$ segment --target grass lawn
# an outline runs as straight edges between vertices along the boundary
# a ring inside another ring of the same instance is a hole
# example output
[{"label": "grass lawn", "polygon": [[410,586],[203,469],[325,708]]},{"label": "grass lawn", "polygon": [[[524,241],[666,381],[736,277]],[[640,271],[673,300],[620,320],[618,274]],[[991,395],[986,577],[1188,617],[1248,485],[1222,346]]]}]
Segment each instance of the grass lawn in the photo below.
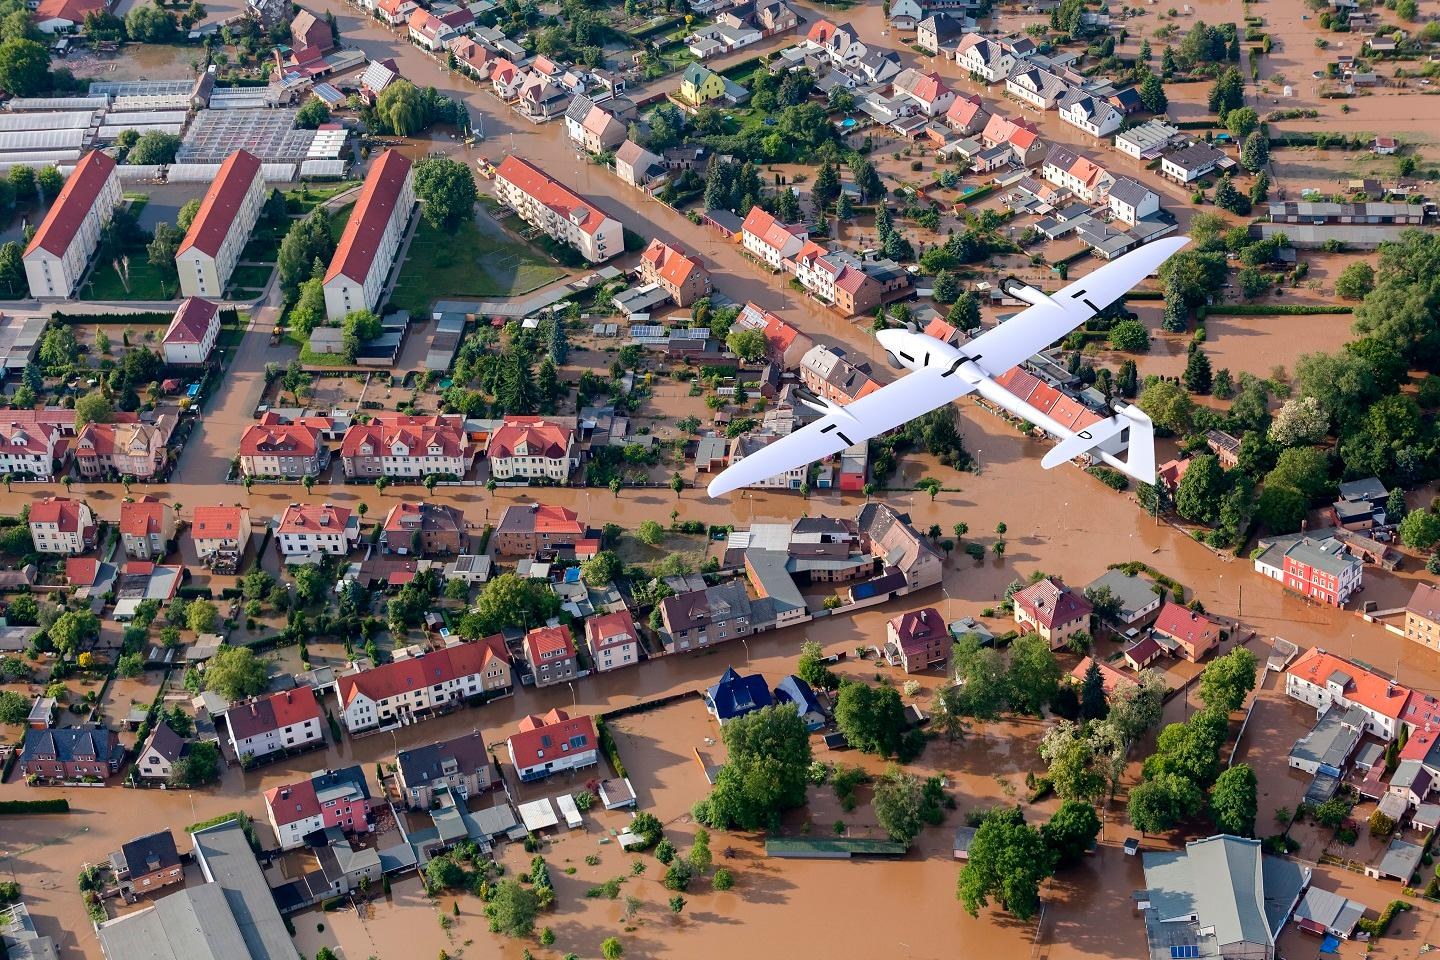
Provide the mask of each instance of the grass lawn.
[{"label": "grass lawn", "polygon": [[284,195],[289,211],[294,214],[302,214],[337,195],[359,185],[360,181],[351,180],[319,185],[312,185],[285,191]]},{"label": "grass lawn", "polygon": [[246,262],[255,262],[274,263],[278,256],[278,251],[285,232],[262,235],[257,229],[241,252],[240,260]]},{"label": "grass lawn", "polygon": [[553,264],[534,248],[512,237],[486,218],[481,222],[464,223],[452,234],[443,233],[422,220],[413,239],[390,302],[391,308],[408,310],[413,314],[425,314],[436,299],[455,297],[509,297],[525,294],[566,275],[566,271]]},{"label": "grass lawn", "polygon": [[340,210],[334,212],[331,217],[331,230],[332,236],[337,243],[342,235],[352,213],[354,203],[343,206]]},{"label": "grass lawn", "polygon": [[[705,559],[709,540],[703,535],[682,534],[668,531],[660,546],[651,547],[629,533],[623,533],[617,545],[616,552],[624,564],[650,566],[673,554],[681,556],[693,569],[698,569]],[[596,496],[602,496],[601,491],[596,491]]]},{"label": "grass lawn", "polygon": [[[80,292],[80,299],[97,300],[161,300],[170,299],[177,295],[178,283],[171,275],[150,264],[143,244],[134,248],[117,252],[108,247],[102,246],[90,278]],[[129,255],[128,289],[115,268],[114,263],[121,255]]]},{"label": "grass lawn", "polygon": [[230,284],[234,287],[240,287],[254,289],[262,289],[266,286],[273,271],[273,266],[238,266],[231,272]]}]

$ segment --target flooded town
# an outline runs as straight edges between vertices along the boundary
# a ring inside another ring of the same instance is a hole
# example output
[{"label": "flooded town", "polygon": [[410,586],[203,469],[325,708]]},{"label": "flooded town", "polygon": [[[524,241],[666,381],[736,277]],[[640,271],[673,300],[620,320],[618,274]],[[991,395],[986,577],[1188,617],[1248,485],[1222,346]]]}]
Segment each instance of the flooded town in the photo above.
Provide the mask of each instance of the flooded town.
[{"label": "flooded town", "polygon": [[560,960],[758,955],[1317,960],[1420,957],[1440,942],[1440,326],[1436,103],[1440,10],[1431,0],[1266,0],[1115,7],[1092,2],[724,0],[155,0],[0,2],[0,501],[0,960]]}]

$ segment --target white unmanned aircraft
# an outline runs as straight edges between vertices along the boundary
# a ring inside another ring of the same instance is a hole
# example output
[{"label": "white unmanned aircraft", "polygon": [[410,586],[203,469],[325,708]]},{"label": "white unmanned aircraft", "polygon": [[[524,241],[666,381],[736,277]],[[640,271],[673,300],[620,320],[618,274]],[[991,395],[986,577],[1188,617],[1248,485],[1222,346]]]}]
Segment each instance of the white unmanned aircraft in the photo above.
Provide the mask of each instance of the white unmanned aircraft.
[{"label": "white unmanned aircraft", "polygon": [[959,347],[912,330],[886,329],[875,334],[893,364],[913,372],[875,392],[843,406],[818,397],[803,401],[824,414],[822,418],[768,445],[727,468],[708,485],[708,494],[713,498],[819,460],[874,437],[972,392],[1040,427],[1061,440],[1041,461],[1047,470],[1087,452],[1141,482],[1155,483],[1153,428],[1150,418],[1134,405],[1116,404],[1110,417],[1076,433],[1004,389],[992,379],[1055,342],[1116,301],[1189,242],[1185,237],[1157,240],[1103,266],[1050,295],[1010,278],[1001,285],[1007,294],[1031,305],[1018,315]]}]

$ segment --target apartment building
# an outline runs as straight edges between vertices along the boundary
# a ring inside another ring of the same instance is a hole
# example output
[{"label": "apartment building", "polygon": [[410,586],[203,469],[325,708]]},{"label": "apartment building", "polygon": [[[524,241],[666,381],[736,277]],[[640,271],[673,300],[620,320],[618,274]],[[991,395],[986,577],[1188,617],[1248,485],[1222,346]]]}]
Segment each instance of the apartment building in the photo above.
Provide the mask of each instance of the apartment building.
[{"label": "apartment building", "polygon": [[29,529],[36,552],[76,555],[86,552],[95,545],[97,530],[94,515],[86,502],[65,497],[47,497],[31,505],[29,516]]},{"label": "apartment building", "polygon": [[1069,190],[1078,198],[1088,203],[1095,203],[1105,199],[1116,179],[1104,167],[1066,147],[1055,145],[1048,152],[1042,166],[1042,176],[1050,183]]},{"label": "apartment building", "polygon": [[779,270],[800,253],[808,239],[808,232],[801,225],[785,225],[761,207],[755,205],[747,214],[742,224],[742,247],[773,270]]},{"label": "apartment building", "polygon": [[368,833],[373,829],[370,791],[362,766],[354,765],[336,770],[315,771],[306,779],[273,787],[264,792],[268,817],[282,851],[303,847],[307,835],[330,828],[338,828],[347,834]]},{"label": "apartment building", "polygon": [[1364,729],[1385,741],[1390,741],[1398,735],[1411,690],[1359,664],[1339,658],[1318,647],[1307,651],[1286,670],[1286,695],[1314,707],[1319,717],[1334,705],[1346,710],[1357,709],[1364,715]]},{"label": "apartment building", "polygon": [[601,263],[623,252],[624,242],[622,225],[530,163],[512,154],[506,157],[496,172],[497,197],[513,209],[523,219],[556,241],[573,245],[590,263]]},{"label": "apartment building", "polygon": [[1123,115],[1107,101],[1072,88],[1061,97],[1058,107],[1061,120],[1092,136],[1105,137],[1118,130],[1123,120]]},{"label": "apartment building", "polygon": [[359,518],[347,508],[337,507],[327,503],[320,505],[291,503],[276,520],[275,539],[277,549],[284,557],[302,557],[321,553],[344,556],[357,545],[360,537]]},{"label": "apartment building", "polygon": [[524,638],[524,649],[527,661],[531,669],[536,687],[550,686],[574,680],[578,671],[577,652],[568,626],[547,626],[531,629]]},{"label": "apartment building", "polygon": [[328,460],[328,450],[322,441],[322,428],[311,422],[293,422],[272,411],[267,411],[258,422],[246,428],[241,437],[238,454],[240,469],[245,476],[295,479],[318,475]]},{"label": "apartment building", "polygon": [[597,672],[604,672],[638,663],[640,658],[639,634],[631,614],[627,608],[617,611],[592,617],[585,621],[585,631],[586,643],[593,668]]},{"label": "apartment building", "polygon": [[263,209],[267,194],[261,161],[254,155],[244,150],[237,150],[226,158],[206,192],[196,215],[177,250],[176,261],[182,297],[218,300],[223,296],[233,270]]},{"label": "apartment building", "polygon": [[586,528],[575,512],[567,508],[555,505],[533,503],[511,505],[507,507],[494,534],[495,553],[501,557],[533,556],[543,550],[550,550],[559,547],[572,547],[585,536]]},{"label": "apartment building", "polygon": [[235,755],[243,761],[260,758],[277,751],[301,748],[325,741],[321,709],[311,688],[306,685],[292,689],[236,702],[224,713],[225,731]]},{"label": "apartment building", "polygon": [[60,445],[62,432],[56,425],[39,421],[32,412],[7,410],[0,414],[0,472],[16,477],[33,476],[39,478],[49,478],[54,476],[57,449],[63,449]]},{"label": "apartment building", "polygon": [[63,299],[73,295],[100,241],[102,229],[123,199],[115,159],[96,149],[78,162],[25,250],[23,261],[31,295],[41,299]]},{"label": "apartment building", "polygon": [[74,446],[75,463],[80,474],[87,478],[100,478],[108,475],[146,480],[162,476],[169,463],[168,444],[177,423],[176,415],[162,412],[152,423],[143,422],[134,414],[116,412],[109,422],[89,422],[81,429]]},{"label": "apartment building", "polygon": [[571,718],[566,712],[557,708],[543,715],[528,715],[520,721],[518,732],[507,740],[507,751],[519,778],[525,782],[542,779],[554,773],[572,771],[597,764],[599,760],[598,737],[593,720],[587,716]]},{"label": "apartment building", "polygon": [[458,555],[466,551],[469,541],[464,515],[455,507],[423,501],[418,502],[402,501],[391,508],[381,527],[380,542],[384,552],[404,555],[411,554],[419,556]]},{"label": "apartment building", "polygon": [[352,311],[378,309],[381,293],[407,230],[415,203],[412,162],[395,150],[385,150],[372,165],[324,278],[324,288],[327,318],[338,322]]},{"label": "apartment building", "polygon": [[458,415],[437,415],[419,416],[385,413],[374,416],[368,423],[352,425],[346,432],[341,445],[341,464],[347,479],[370,479],[383,476],[388,477],[420,478],[435,475],[464,478],[473,460],[472,448],[464,428],[464,418]]},{"label": "apartment building", "polygon": [[647,283],[657,284],[669,294],[672,301],[679,307],[688,307],[711,292],[711,282],[709,274],[698,257],[688,254],[683,250],[657,238],[652,240],[643,253],[638,269],[641,280]]},{"label": "apartment building", "polygon": [[1440,587],[1424,582],[1417,584],[1406,605],[1405,636],[1412,641],[1422,644],[1434,650],[1440,650]]},{"label": "apartment building", "polygon": [[396,765],[401,795],[409,809],[428,810],[432,808],[439,793],[445,791],[464,801],[489,789],[494,776],[494,769],[482,734],[476,729],[471,733],[397,752]]},{"label": "apartment building", "polygon": [[563,484],[580,464],[574,429],[537,417],[517,417],[508,417],[489,439],[486,453],[492,477],[497,480],[518,480],[539,479]]},{"label": "apartment building", "polygon": [[195,295],[184,300],[176,310],[162,340],[162,352],[167,366],[202,366],[208,359],[216,344],[221,326],[218,304]]},{"label": "apartment building", "polygon": [[481,696],[497,688],[499,681],[509,679],[508,663],[503,670],[496,663],[498,656],[487,642],[455,642],[443,648],[401,657],[390,662],[340,677],[337,681],[337,694],[344,726],[352,733],[391,723],[412,721],[423,715],[458,706],[464,699]]},{"label": "apartment building", "polygon": [[842,353],[824,345],[817,345],[805,354],[800,365],[801,380],[805,387],[816,395],[841,404],[848,404],[881,388],[864,370],[852,364]]},{"label": "apartment building", "polygon": [[121,503],[119,521],[123,550],[128,557],[139,560],[151,560],[163,557],[176,533],[175,515],[171,507],[148,495],[135,500],[127,499]]}]

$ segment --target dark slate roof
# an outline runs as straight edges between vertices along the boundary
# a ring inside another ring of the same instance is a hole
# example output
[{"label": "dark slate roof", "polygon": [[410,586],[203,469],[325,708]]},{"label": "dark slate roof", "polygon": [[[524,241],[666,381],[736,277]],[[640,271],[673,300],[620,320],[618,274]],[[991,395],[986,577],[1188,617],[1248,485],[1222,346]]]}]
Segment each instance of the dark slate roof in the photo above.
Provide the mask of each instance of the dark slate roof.
[{"label": "dark slate roof", "polygon": [[122,865],[134,876],[140,876],[180,864],[180,860],[173,836],[168,829],[130,840],[124,844],[116,857],[111,857],[118,867]]},{"label": "dark slate roof", "polygon": [[773,699],[764,676],[757,674],[741,676],[731,667],[726,670],[719,682],[708,689],[706,698],[717,718],[723,720],[735,718],[773,704]]},{"label": "dark slate roof", "polygon": [[95,759],[105,763],[124,755],[113,732],[107,729],[87,727],[27,730],[21,756],[22,761],[32,761],[41,757],[55,757],[61,762]]},{"label": "dark slate roof", "polygon": [[455,760],[461,774],[466,775],[489,765],[489,756],[482,735],[477,730],[448,740],[424,745],[408,750],[401,751],[397,756],[403,782],[409,787],[421,786],[445,777],[442,767],[445,761]]}]

